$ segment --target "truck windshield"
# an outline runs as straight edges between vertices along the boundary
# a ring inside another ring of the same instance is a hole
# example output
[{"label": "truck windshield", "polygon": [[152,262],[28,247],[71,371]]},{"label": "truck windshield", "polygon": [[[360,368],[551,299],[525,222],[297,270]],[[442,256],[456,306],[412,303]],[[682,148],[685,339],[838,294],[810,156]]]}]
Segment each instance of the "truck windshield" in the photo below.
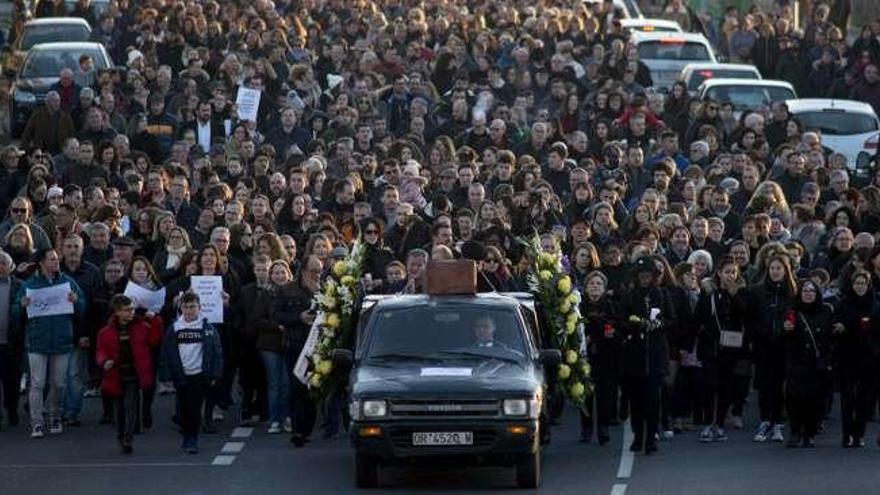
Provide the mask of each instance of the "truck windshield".
[{"label": "truck windshield", "polygon": [[524,330],[516,312],[511,308],[489,308],[477,305],[435,306],[424,305],[414,307],[382,310],[373,316],[364,357],[371,360],[388,359],[400,360],[425,358],[430,359],[440,357],[451,359],[458,357],[471,359],[480,357],[508,359],[527,356],[527,345],[523,334]]}]

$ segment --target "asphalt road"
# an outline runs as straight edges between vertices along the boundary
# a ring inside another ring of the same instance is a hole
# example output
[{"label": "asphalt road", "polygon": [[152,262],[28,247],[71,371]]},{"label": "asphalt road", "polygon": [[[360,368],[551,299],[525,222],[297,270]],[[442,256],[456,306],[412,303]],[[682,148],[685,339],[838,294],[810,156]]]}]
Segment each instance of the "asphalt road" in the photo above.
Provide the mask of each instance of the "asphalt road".
[{"label": "asphalt road", "polygon": [[[238,428],[228,419],[219,435],[202,435],[199,455],[187,455],[178,450],[179,439],[170,421],[171,398],[163,396],[157,405],[155,430],[135,438],[135,453],[127,457],[119,453],[112,427],[97,425],[100,401],[88,398],[83,426],[40,440],[29,440],[25,426],[0,430],[0,493],[7,494],[271,494],[334,494],[355,492],[351,452],[347,440],[316,440],[304,449],[292,449],[285,435],[267,435],[264,424],[255,428]],[[622,454],[623,426],[612,430],[613,442],[603,447],[578,443],[576,414],[567,413],[563,424],[555,429],[545,455],[543,494],[767,494],[876,493],[880,484],[880,448],[873,442],[877,427],[870,424],[869,446],[863,450],[844,450],[839,447],[839,423],[832,417],[815,450],[787,450],[780,444],[755,445],[751,440],[751,430],[730,431],[730,440],[722,444],[700,444],[694,431],[662,443],[660,453],[650,456]],[[382,470],[382,487],[370,493],[523,493],[515,488],[513,469],[422,466]]]}]

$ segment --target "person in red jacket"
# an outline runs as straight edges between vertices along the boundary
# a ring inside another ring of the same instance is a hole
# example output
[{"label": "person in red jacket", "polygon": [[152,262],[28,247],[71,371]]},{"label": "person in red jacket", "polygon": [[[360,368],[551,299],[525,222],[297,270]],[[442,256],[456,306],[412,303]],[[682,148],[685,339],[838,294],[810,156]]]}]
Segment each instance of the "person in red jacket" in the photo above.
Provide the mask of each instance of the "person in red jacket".
[{"label": "person in red jacket", "polygon": [[104,371],[101,389],[104,397],[113,397],[115,405],[117,432],[122,451],[127,454],[133,451],[132,439],[136,424],[139,391],[151,387],[154,382],[155,365],[151,357],[151,348],[158,348],[161,343],[163,326],[161,317],[148,312],[145,317],[136,316],[132,299],[124,295],[118,294],[111,299],[109,304],[112,314],[106,326],[98,332],[96,355],[97,364]]}]

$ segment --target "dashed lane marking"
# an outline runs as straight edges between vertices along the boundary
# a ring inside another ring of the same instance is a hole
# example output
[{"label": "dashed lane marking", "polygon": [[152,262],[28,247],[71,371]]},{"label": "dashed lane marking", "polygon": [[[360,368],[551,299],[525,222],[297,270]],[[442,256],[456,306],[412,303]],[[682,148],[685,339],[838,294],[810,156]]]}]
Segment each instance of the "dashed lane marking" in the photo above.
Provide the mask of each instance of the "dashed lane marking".
[{"label": "dashed lane marking", "polygon": [[218,466],[228,466],[232,464],[235,460],[237,456],[231,455],[218,455],[212,461],[211,465]]},{"label": "dashed lane marking", "polygon": [[245,446],[245,442],[228,442],[223,445],[221,452],[225,454],[236,454],[241,452]]},{"label": "dashed lane marking", "polygon": [[233,431],[230,436],[232,438],[246,438],[250,437],[253,433],[254,429],[253,427],[236,427]]}]

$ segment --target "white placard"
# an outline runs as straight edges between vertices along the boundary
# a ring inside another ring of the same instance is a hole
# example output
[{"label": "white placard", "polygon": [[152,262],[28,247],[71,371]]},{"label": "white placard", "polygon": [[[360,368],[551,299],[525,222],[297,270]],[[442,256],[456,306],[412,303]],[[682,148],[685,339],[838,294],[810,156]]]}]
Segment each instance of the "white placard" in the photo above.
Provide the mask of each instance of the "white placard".
[{"label": "white placard", "polygon": [[318,343],[319,338],[324,319],[324,312],[319,312],[312,325],[306,341],[294,367],[293,374],[303,385],[308,385],[308,371],[311,358]]},{"label": "white placard", "polygon": [[465,368],[435,367],[430,367],[428,368],[421,368],[420,376],[431,377],[468,377],[472,376],[472,368]]},{"label": "white placard", "polygon": [[142,287],[131,281],[129,281],[124,291],[124,295],[132,299],[136,308],[143,308],[158,314],[163,308],[166,298],[166,290],[164,287],[156,291],[152,291]]},{"label": "white placard", "polygon": [[201,316],[207,319],[209,323],[224,323],[223,300],[223,287],[222,276],[191,276],[191,289],[200,297],[201,311]]},{"label": "white placard", "polygon": [[74,313],[74,307],[70,299],[71,288],[69,283],[64,283],[49,287],[40,289],[26,289],[26,296],[31,301],[27,307],[27,314],[29,318],[57,315],[69,315]]},{"label": "white placard", "polygon": [[261,91],[242,87],[239,87],[236,100],[238,118],[243,121],[248,121],[257,122],[258,111],[261,97]]}]

